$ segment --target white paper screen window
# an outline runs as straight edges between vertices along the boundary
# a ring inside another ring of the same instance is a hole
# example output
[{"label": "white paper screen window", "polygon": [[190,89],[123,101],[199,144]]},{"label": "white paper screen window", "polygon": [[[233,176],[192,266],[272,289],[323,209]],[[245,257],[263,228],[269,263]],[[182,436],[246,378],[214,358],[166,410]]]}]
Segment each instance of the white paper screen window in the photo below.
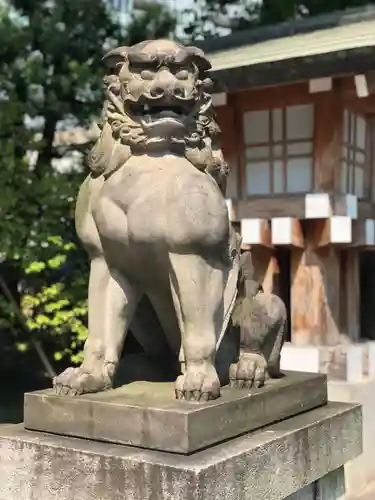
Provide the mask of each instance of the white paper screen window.
[{"label": "white paper screen window", "polygon": [[245,144],[251,144],[268,143],[270,138],[269,135],[269,110],[261,110],[259,111],[252,111],[244,113],[244,128]]},{"label": "white paper screen window", "polygon": [[267,110],[257,110],[244,113],[244,136],[246,147],[245,151],[246,171],[246,189],[248,195],[259,195],[309,192],[312,188],[313,148],[314,114],[314,106],[310,104]]},{"label": "white paper screen window", "polygon": [[348,110],[344,110],[343,115],[343,142],[341,156],[340,189],[342,193],[348,193],[356,195],[359,198],[364,198],[366,193],[369,194],[369,189],[366,189],[366,169],[369,168],[369,163],[367,137],[367,123],[365,117],[354,113]]}]

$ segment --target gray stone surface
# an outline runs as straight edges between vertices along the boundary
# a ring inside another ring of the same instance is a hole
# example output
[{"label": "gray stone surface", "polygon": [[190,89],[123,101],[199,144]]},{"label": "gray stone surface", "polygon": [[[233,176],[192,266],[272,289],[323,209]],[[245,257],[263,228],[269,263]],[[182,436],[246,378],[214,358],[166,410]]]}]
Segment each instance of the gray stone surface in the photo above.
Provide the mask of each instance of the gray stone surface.
[{"label": "gray stone surface", "polygon": [[50,390],[25,394],[25,425],[27,429],[47,432],[179,453],[189,453],[325,404],[327,400],[327,384],[326,375],[290,372],[280,379],[269,380],[264,388],[251,390],[247,389],[223,388],[221,398],[203,404],[174,400],[174,383],[136,382],[111,391],[76,397],[58,397]]},{"label": "gray stone surface", "polygon": [[91,171],[81,186],[76,202],[75,223],[77,234],[90,259],[90,275],[88,291],[88,333],[81,366],[68,368],[52,380],[56,395],[63,396],[106,391],[114,386],[117,369],[126,346],[126,336],[130,330],[146,352],[158,356],[168,372],[178,371],[175,386],[177,399],[203,401],[218,399],[223,379],[222,363],[214,364],[222,340],[234,328],[239,328],[236,355],[230,367],[230,383],[238,387],[261,387],[268,376],[275,379],[280,374],[279,362],[287,316],[285,304],[275,294],[256,294],[260,285],[254,283],[250,251],[241,254],[240,238],[230,223],[225,195],[229,167],[222,154],[211,94],[214,85],[208,73],[211,65],[200,49],[181,45],[175,41],[157,39],[112,49],[105,56],[104,99],[99,127],[100,134],[86,160]]},{"label": "gray stone surface", "polygon": [[362,428],[361,407],[337,403],[327,405],[188,456],[145,450],[129,447],[48,435],[24,430],[23,426],[6,426],[0,430],[0,500],[90,500],[94,499],[117,500],[216,500],[281,500],[293,494],[334,470],[362,452]]},{"label": "gray stone surface", "polygon": [[303,488],[297,492],[285,498],[285,500],[316,500],[315,489],[316,491],[316,482],[313,483]]},{"label": "gray stone surface", "polygon": [[341,467],[327,474],[317,481],[303,488],[297,492],[284,499],[286,500],[345,500],[345,480],[344,467]]},{"label": "gray stone surface", "polygon": [[341,467],[320,479],[316,484],[315,491],[316,496],[314,500],[344,500],[345,496],[345,476],[344,469],[345,468]]}]

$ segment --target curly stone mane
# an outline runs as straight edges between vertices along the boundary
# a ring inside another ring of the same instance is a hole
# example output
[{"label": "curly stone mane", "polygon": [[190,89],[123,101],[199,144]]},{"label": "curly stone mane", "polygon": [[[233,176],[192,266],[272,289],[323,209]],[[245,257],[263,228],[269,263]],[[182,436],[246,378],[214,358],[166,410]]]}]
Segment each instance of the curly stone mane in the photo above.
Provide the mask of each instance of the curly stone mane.
[{"label": "curly stone mane", "polygon": [[[103,59],[110,71],[103,79],[105,95],[100,126],[101,135],[87,157],[92,176],[108,176],[124,164],[134,153],[163,152],[171,152],[185,156],[195,167],[210,174],[224,192],[228,168],[220,149],[219,140],[220,130],[216,122],[211,96],[212,82],[207,73],[211,66],[200,50],[194,47],[186,47],[168,40],[153,42],[146,41],[131,47],[120,47],[109,52]],[[180,126],[160,131],[149,116],[143,117],[139,112],[157,106],[161,113],[169,105],[181,107]],[[155,137],[155,129],[159,130]]]}]

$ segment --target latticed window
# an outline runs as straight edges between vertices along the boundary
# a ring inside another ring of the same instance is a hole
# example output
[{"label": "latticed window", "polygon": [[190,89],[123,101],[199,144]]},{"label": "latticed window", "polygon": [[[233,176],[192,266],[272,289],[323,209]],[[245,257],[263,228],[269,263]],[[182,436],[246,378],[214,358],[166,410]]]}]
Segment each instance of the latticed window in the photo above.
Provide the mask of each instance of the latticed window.
[{"label": "latticed window", "polygon": [[365,117],[351,112],[344,109],[343,134],[341,166],[341,192],[354,194],[359,198],[367,198],[369,194],[370,186],[367,181],[366,176],[369,167],[371,148],[369,142],[368,125]]},{"label": "latticed window", "polygon": [[313,181],[313,148],[314,126],[314,108],[312,104],[308,104],[267,110],[251,111],[244,113],[244,128],[246,171],[246,190],[248,195],[263,195],[289,193],[300,193],[312,191]]}]

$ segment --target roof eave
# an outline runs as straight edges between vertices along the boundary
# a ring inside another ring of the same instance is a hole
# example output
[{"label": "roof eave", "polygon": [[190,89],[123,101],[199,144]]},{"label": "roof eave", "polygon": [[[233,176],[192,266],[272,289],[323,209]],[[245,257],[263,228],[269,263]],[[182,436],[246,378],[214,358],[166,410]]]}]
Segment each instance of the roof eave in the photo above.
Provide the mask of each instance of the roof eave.
[{"label": "roof eave", "polygon": [[310,56],[244,66],[213,70],[211,74],[216,83],[215,91],[235,92],[254,88],[291,83],[318,78],[339,76],[362,73],[374,70],[375,62],[375,46],[370,46]]}]

